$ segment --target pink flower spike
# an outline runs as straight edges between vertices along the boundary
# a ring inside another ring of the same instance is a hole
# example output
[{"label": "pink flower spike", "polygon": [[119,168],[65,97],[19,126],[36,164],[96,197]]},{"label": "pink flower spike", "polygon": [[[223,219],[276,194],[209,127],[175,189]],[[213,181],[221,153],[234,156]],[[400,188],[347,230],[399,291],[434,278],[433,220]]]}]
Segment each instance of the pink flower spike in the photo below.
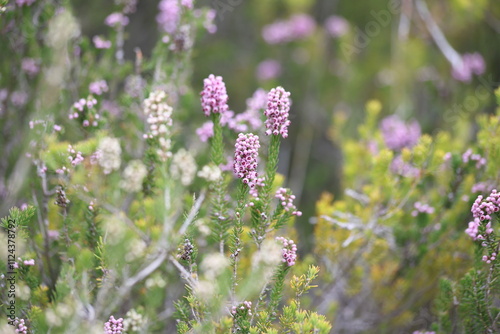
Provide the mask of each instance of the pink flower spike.
[{"label": "pink flower spike", "polygon": [[290,93],[284,90],[283,87],[278,87],[272,89],[268,94],[268,98],[267,107],[263,114],[268,118],[265,122],[266,128],[266,135],[280,135],[284,138],[287,138],[288,134],[288,126],[290,125],[290,121],[288,120],[290,107],[290,98],[289,100]]},{"label": "pink flower spike", "polygon": [[223,114],[228,111],[228,97],[225,84],[221,76],[215,76],[211,73],[208,78],[204,79],[204,88],[200,94],[201,96],[201,102],[202,108],[204,112],[207,117],[212,113],[218,113]]}]

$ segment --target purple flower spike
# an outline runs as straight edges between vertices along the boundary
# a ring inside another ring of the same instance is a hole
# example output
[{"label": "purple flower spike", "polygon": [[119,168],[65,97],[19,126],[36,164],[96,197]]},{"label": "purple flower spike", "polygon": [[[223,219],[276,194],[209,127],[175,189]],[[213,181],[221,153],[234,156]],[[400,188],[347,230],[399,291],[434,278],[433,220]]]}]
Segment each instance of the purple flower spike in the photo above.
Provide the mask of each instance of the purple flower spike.
[{"label": "purple flower spike", "polygon": [[249,133],[247,134],[239,133],[235,146],[235,151],[233,169],[237,177],[243,179],[243,182],[248,184],[252,189],[257,178],[257,169],[258,149],[260,148],[259,137],[256,135]]},{"label": "purple flower spike", "polygon": [[201,102],[202,108],[206,116],[210,116],[211,113],[217,113],[224,114],[228,109],[228,97],[225,84],[221,76],[214,76],[212,73],[208,78],[204,79],[204,90],[200,93],[201,97]]},{"label": "purple flower spike", "polygon": [[266,135],[281,135],[283,138],[287,138],[288,134],[288,126],[290,125],[290,121],[288,119],[290,107],[290,98],[289,100],[290,93],[286,91],[281,87],[277,87],[272,89],[268,94],[268,99],[267,108],[264,113],[267,118],[265,122],[266,128]]},{"label": "purple flower spike", "polygon": [[109,321],[104,324],[104,333],[107,334],[122,334],[123,332],[123,318],[115,319],[112,315],[109,319]]}]

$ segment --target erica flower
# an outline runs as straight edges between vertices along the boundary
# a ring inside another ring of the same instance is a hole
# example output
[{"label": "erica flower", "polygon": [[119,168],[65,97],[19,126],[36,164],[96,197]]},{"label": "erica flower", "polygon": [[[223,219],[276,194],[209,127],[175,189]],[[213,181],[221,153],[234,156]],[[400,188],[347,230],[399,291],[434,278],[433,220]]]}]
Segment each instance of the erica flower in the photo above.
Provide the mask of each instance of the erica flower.
[{"label": "erica flower", "polygon": [[288,20],[280,20],[268,25],[263,28],[262,35],[265,41],[269,44],[277,44],[284,43],[300,39],[303,39],[311,35],[314,31],[316,24],[313,18],[306,14],[296,14]]},{"label": "erica flower", "polygon": [[98,36],[94,36],[92,40],[94,44],[94,46],[98,49],[107,49],[111,48],[112,44],[111,41],[103,39],[102,37]]},{"label": "erica flower", "polygon": [[139,313],[134,309],[132,309],[127,312],[123,323],[124,331],[137,332],[142,332],[147,320],[143,315]]},{"label": "erica flower", "polygon": [[414,209],[411,214],[414,218],[415,217],[420,213],[433,214],[435,210],[435,209],[427,204],[424,204],[420,202],[416,202],[414,205]]},{"label": "erica flower", "polygon": [[160,12],[158,14],[156,18],[157,22],[162,30],[168,34],[172,34],[176,31],[179,24],[180,20],[181,13],[178,0],[161,0],[158,6]]},{"label": "erica flower", "polygon": [[247,134],[239,133],[235,146],[235,150],[233,168],[234,172],[238,178],[241,178],[245,184],[249,184],[250,188],[254,186],[255,179],[257,178],[257,167],[258,149],[260,148],[259,137],[251,133]]},{"label": "erica flower", "polygon": [[170,148],[171,149],[170,129],[172,125],[172,107],[169,106],[166,101],[166,93],[163,91],[153,91],[144,102],[144,113],[148,116],[147,121],[149,125],[149,133],[144,134],[144,138],[151,138],[149,139],[157,138],[160,147],[157,151],[160,158],[164,161],[171,156]]},{"label": "erica flower", "polygon": [[89,88],[90,93],[93,94],[98,95],[102,95],[103,93],[108,91],[108,86],[106,81],[104,80],[100,80],[90,83]]},{"label": "erica flower", "polygon": [[25,320],[16,318],[13,323],[14,323],[15,329],[15,333],[27,334],[28,332],[28,328],[25,324]]},{"label": "erica flower", "polygon": [[487,235],[493,233],[493,229],[491,225],[492,221],[492,216],[500,211],[500,194],[495,188],[488,197],[484,198],[482,195],[478,196],[472,206],[471,211],[473,215],[473,221],[469,222],[468,227],[465,231],[473,240],[484,240]]},{"label": "erica flower", "polygon": [[283,243],[282,256],[282,262],[286,263],[289,266],[293,266],[295,263],[297,256],[296,251],[297,253],[297,247],[293,240],[284,238],[285,237],[277,237],[276,239],[277,241],[281,241]]},{"label": "erica flower", "polygon": [[115,319],[113,315],[109,319],[109,321],[104,324],[104,334],[122,334],[123,332],[123,318]]},{"label": "erica flower", "polygon": [[258,80],[264,81],[273,79],[279,76],[281,72],[281,64],[276,60],[271,59],[267,59],[258,64],[256,72],[256,76]]},{"label": "erica flower", "polygon": [[228,109],[228,97],[225,84],[221,76],[214,76],[212,73],[208,78],[204,79],[204,90],[200,93],[201,97],[201,102],[202,108],[206,116],[210,116],[211,113],[219,113],[224,114]]},{"label": "erica flower", "polygon": [[344,35],[348,32],[349,28],[349,24],[347,20],[342,17],[334,15],[329,17],[328,17],[325,22],[325,27],[327,32],[331,37],[335,38],[340,37]]},{"label": "erica flower", "polygon": [[458,66],[454,66],[452,70],[452,75],[455,79],[460,81],[467,82],[471,81],[473,74],[480,75],[484,73],[486,66],[483,57],[478,52],[472,54],[468,53],[463,55],[461,64]]},{"label": "erica flower", "polygon": [[290,125],[290,121],[288,119],[290,107],[290,98],[289,100],[290,93],[286,91],[281,87],[277,87],[272,89],[268,94],[268,98],[267,107],[264,113],[267,118],[265,124],[267,129],[266,134],[280,135],[285,139],[288,135],[288,126]]},{"label": "erica flower", "polygon": [[421,134],[420,124],[416,121],[409,123],[405,123],[398,115],[392,115],[385,118],[381,121],[380,128],[386,144],[388,148],[395,150],[399,150],[405,147],[410,148],[417,144]]},{"label": "erica flower", "polygon": [[293,214],[291,215],[301,216],[302,212],[297,210],[296,206],[293,203],[293,199],[294,201],[295,197],[291,192],[289,189],[283,188],[279,188],[276,193],[275,196],[280,202],[283,207],[285,211],[290,212]]},{"label": "erica flower", "polygon": [[29,76],[33,76],[37,74],[39,71],[40,70],[39,61],[36,60],[32,58],[23,58],[22,61],[21,66],[23,71],[27,73]]},{"label": "erica flower", "polygon": [[121,162],[121,149],[119,140],[115,138],[105,137],[100,142],[98,148],[99,153],[98,156],[98,162],[100,166],[104,169],[104,173],[108,174],[115,170],[119,169]]},{"label": "erica flower", "polygon": [[241,315],[243,316],[244,315],[252,316],[252,312],[251,311],[252,307],[252,303],[249,301],[244,301],[244,302],[237,306],[233,306],[231,310],[231,314],[234,316]]},{"label": "erica flower", "polygon": [[127,166],[123,172],[123,179],[120,184],[123,189],[129,192],[136,192],[142,190],[142,184],[144,179],[147,174],[147,167],[143,164],[141,160],[132,160]]},{"label": "erica flower", "polygon": [[471,149],[468,149],[462,156],[462,160],[464,163],[468,163],[471,161],[476,162],[475,166],[479,169],[480,167],[485,166],[487,162],[485,158],[484,158],[479,154],[473,154]]},{"label": "erica flower", "polygon": [[111,27],[120,26],[118,25],[124,26],[128,25],[129,21],[129,18],[121,13],[117,12],[115,12],[106,17],[105,22],[105,24]]}]

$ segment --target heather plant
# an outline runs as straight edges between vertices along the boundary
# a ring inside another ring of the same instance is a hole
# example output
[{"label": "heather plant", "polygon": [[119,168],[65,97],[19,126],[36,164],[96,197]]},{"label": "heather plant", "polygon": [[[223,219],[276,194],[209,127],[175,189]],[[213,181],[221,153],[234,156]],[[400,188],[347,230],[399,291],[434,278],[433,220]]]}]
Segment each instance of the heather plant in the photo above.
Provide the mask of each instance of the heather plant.
[{"label": "heather plant", "polygon": [[[136,10],[136,1],[115,1],[114,11],[103,20],[109,34],[90,37],[82,35],[79,22],[69,2],[51,1],[44,3],[30,1],[7,4],[2,15],[2,29],[9,29],[9,36],[1,42],[16,58],[31,57],[21,63],[11,62],[12,69],[2,69],[1,85],[8,85],[8,98],[2,101],[3,120],[19,113],[27,118],[23,128],[27,141],[13,139],[5,144],[26,149],[9,153],[25,167],[13,173],[30,181],[9,190],[10,212],[2,221],[2,238],[9,241],[8,255],[2,253],[1,276],[2,331],[11,329],[21,333],[73,332],[80,333],[154,333],[163,332],[194,333],[329,333],[331,325],[324,317],[301,306],[301,298],[312,286],[320,270],[308,260],[302,264],[294,238],[293,218],[302,215],[294,203],[294,196],[277,170],[280,142],[288,137],[290,93],[280,86],[267,92],[259,88],[241,114],[229,109],[229,97],[222,77],[210,74],[205,80],[200,95],[190,87],[191,55],[196,37],[204,30],[215,32],[212,11],[196,8],[191,1],[160,1],[156,19],[161,34],[150,58],[135,48],[135,59],[129,60],[124,56],[129,18]],[[211,133],[193,137],[190,132],[203,116],[209,118]],[[13,98],[17,88],[22,91],[23,103]]]},{"label": "heather plant", "polygon": [[413,121],[407,123],[393,116],[380,120],[382,105],[373,99],[366,104],[367,119],[359,128],[360,141],[342,140],[342,119],[332,130],[332,136],[344,142],[346,164],[345,175],[345,194],[335,202],[331,194],[325,193],[317,203],[317,217],[315,221],[316,251],[322,258],[326,270],[324,278],[326,284],[318,310],[332,317],[335,332],[369,332],[375,328],[409,332],[421,330],[431,330],[436,333],[493,333],[498,331],[497,283],[498,279],[498,242],[496,234],[498,192],[495,190],[498,178],[498,148],[497,143],[499,114],[478,117],[479,130],[476,143],[455,141],[447,131],[439,131],[433,136],[421,135],[419,125]]},{"label": "heather plant", "polygon": [[[0,60],[0,125],[2,129],[0,169],[0,259],[0,333],[415,333],[499,333],[498,256],[500,110],[488,110],[493,84],[490,74],[496,44],[480,47],[499,27],[495,0],[438,2],[373,0],[363,12],[347,1],[210,1],[211,9],[191,0],[98,2],[61,0],[0,0],[0,48],[6,56]],[[486,24],[492,30],[471,42],[461,36]],[[227,39],[210,37],[220,28]]]}]

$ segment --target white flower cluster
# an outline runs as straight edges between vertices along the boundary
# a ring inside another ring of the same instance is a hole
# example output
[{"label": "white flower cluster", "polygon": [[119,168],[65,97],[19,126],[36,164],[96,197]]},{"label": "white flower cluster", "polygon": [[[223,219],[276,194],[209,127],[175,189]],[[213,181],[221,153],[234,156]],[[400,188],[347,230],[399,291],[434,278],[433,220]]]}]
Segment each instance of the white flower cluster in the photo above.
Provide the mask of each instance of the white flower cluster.
[{"label": "white flower cluster", "polygon": [[229,266],[229,262],[227,258],[223,255],[219,253],[211,253],[206,255],[200,265],[200,269],[208,280],[216,280],[221,273]]},{"label": "white flower cluster", "polygon": [[197,174],[198,177],[205,179],[210,182],[212,182],[216,181],[221,178],[221,172],[220,168],[212,164],[210,165],[205,165]]},{"label": "white flower cluster", "polygon": [[99,165],[104,169],[104,173],[108,174],[115,170],[119,169],[121,162],[121,148],[120,143],[118,139],[109,137],[104,137],[100,142],[98,148],[98,152],[97,157]]},{"label": "white flower cluster", "polygon": [[130,309],[126,314],[123,324],[124,328],[124,332],[129,333],[139,333],[143,331],[146,323],[146,320],[142,314],[138,313],[135,309]]},{"label": "white flower cluster", "polygon": [[196,174],[197,168],[196,162],[194,158],[190,152],[183,149],[181,149],[173,156],[171,168],[171,173],[174,178],[180,178],[181,182],[185,187],[191,184]]},{"label": "white flower cluster", "polygon": [[167,96],[165,92],[157,90],[151,93],[148,98],[144,101],[144,113],[148,116],[147,121],[149,125],[149,132],[143,136],[146,138],[158,138],[160,148],[157,152],[161,160],[166,161],[172,154],[170,151],[172,146],[170,136],[171,136],[172,116],[172,107],[167,104],[166,99]]},{"label": "white flower cluster", "polygon": [[122,188],[128,192],[137,192],[141,190],[143,181],[147,174],[147,169],[145,165],[139,160],[131,160],[123,172],[123,178],[120,184]]}]

